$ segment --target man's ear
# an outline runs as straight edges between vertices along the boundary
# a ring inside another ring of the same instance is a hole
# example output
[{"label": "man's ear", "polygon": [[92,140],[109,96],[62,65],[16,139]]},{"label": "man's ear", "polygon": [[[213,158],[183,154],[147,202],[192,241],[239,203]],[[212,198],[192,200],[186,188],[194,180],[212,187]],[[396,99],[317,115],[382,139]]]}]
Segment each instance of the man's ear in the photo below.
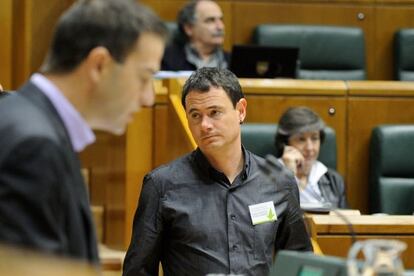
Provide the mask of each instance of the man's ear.
[{"label": "man's ear", "polygon": [[193,26],[189,24],[184,24],[183,27],[184,31],[187,36],[187,37],[191,37],[193,32]]},{"label": "man's ear", "polygon": [[112,57],[109,52],[105,47],[99,46],[100,47],[93,48],[89,53],[86,59],[87,74],[93,82],[99,82],[104,71],[110,63],[112,61]]},{"label": "man's ear", "polygon": [[245,98],[241,98],[238,102],[236,106],[237,111],[238,109],[239,115],[239,119],[240,123],[243,123],[246,116],[247,108],[247,102]]}]

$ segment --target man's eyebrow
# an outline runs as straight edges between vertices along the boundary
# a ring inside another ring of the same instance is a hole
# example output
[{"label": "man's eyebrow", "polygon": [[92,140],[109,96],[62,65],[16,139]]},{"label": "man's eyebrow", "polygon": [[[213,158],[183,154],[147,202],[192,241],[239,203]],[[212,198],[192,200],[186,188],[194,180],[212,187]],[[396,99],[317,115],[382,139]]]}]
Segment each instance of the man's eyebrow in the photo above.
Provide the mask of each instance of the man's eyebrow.
[{"label": "man's eyebrow", "polygon": [[[219,105],[214,105],[210,106],[206,108],[207,110],[216,109],[221,109],[219,110],[223,109],[223,107]],[[190,113],[193,112],[200,110],[196,108],[190,108],[188,112]]]},{"label": "man's eyebrow", "polygon": [[203,19],[206,20],[204,21],[219,19],[223,19],[223,15],[215,16],[211,15],[213,16],[209,16]]},{"label": "man's eyebrow", "polygon": [[198,109],[196,108],[192,108],[190,109],[189,109],[188,113],[190,114],[198,111]]},{"label": "man's eyebrow", "polygon": [[223,109],[223,107],[219,105],[214,105],[207,108],[208,109]]}]

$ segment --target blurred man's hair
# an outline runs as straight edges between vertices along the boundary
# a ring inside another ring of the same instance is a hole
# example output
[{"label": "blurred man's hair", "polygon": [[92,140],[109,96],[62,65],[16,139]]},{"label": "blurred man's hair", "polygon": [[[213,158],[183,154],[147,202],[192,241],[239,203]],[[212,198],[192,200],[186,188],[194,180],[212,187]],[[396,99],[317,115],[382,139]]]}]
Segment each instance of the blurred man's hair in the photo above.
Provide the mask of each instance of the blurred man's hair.
[{"label": "blurred man's hair", "polygon": [[90,51],[96,47],[102,46],[106,48],[117,62],[122,63],[135,46],[142,33],[153,33],[166,40],[167,34],[167,30],[164,24],[152,11],[133,0],[82,0],[75,3],[60,19],[56,27],[50,48],[45,61],[40,70],[45,73],[62,73],[69,72],[76,68],[88,55]]}]

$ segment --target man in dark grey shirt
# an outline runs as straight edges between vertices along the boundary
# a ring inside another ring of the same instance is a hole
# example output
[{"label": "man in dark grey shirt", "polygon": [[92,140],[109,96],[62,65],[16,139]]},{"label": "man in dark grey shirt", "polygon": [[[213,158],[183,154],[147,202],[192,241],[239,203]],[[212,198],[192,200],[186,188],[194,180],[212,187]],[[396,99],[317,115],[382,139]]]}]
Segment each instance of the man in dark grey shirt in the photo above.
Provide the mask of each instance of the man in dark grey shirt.
[{"label": "man in dark grey shirt", "polygon": [[282,249],[308,251],[313,250],[304,224],[298,201],[298,189],[292,174],[281,166],[276,168],[276,183],[272,182],[260,172],[258,165],[262,159],[246,150],[241,144],[240,131],[240,124],[245,120],[247,103],[237,79],[229,70],[213,68],[203,68],[196,71],[187,81],[183,89],[182,102],[186,111],[189,127],[199,148],[191,153],[153,171],[145,177],[139,205],[134,220],[133,236],[124,263],[124,275],[158,275],[159,261],[163,264],[164,275],[205,275],[209,273],[227,273],[249,275],[267,275],[276,251]]}]

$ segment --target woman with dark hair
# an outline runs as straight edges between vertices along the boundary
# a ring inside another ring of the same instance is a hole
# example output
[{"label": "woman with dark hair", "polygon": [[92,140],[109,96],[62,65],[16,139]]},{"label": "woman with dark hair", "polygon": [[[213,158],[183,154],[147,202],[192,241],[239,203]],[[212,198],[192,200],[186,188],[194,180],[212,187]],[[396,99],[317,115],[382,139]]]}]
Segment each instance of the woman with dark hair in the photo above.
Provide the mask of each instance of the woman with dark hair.
[{"label": "woman with dark hair", "polygon": [[288,109],[280,118],[275,139],[276,155],[282,163],[294,173],[297,179],[300,195],[300,201],[301,205],[308,204],[315,204],[319,203],[324,204],[330,203],[330,206],[334,208],[347,208],[344,183],[342,177],[334,170],[327,167],[317,159],[319,155],[320,147],[324,140],[325,136],[324,128],[325,124],[317,114],[307,107],[294,107]]}]

